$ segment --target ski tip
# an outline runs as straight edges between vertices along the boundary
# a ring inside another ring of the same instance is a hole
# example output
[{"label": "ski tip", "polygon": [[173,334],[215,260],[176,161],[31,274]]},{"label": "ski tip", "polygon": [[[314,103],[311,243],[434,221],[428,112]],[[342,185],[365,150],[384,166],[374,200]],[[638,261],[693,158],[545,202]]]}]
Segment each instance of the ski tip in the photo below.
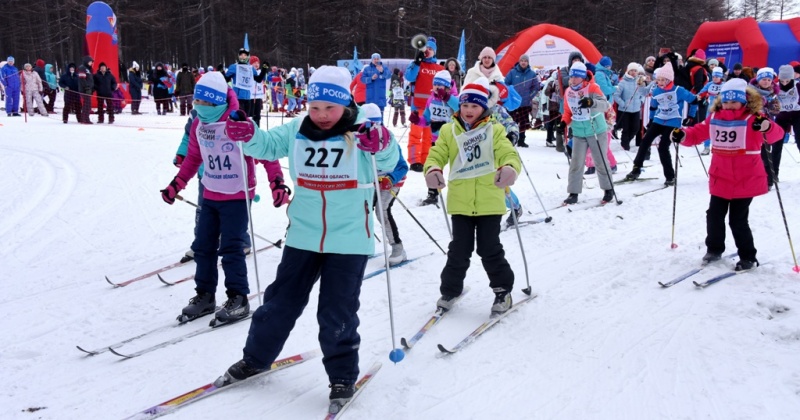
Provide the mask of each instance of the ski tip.
[{"label": "ski tip", "polygon": [[658,283],[661,287],[666,288],[670,286],[664,283],[659,281]]},{"label": "ski tip", "polygon": [[400,341],[402,346],[406,351],[410,350],[413,346],[410,346],[407,341],[406,339],[401,337]]},{"label": "ski tip", "polygon": [[281,248],[282,248],[283,239],[282,238],[278,240],[275,245],[276,245],[276,247],[280,249]]},{"label": "ski tip", "polygon": [[167,286],[171,286],[175,285],[175,283],[171,283],[167,281],[159,274],[157,274],[158,279],[165,285]]},{"label": "ski tip", "polygon": [[108,347],[108,349],[111,353],[115,355],[123,358],[123,360],[129,359],[133,357],[131,356],[117,352],[114,348],[110,347]]},{"label": "ski tip", "polygon": [[98,354],[98,352],[94,351],[86,350],[81,347],[76,345],[76,348],[81,351],[85,353],[89,356],[93,356]]},{"label": "ski tip", "polygon": [[437,346],[442,355],[447,355],[456,353],[453,351],[449,350],[442,345],[441,344],[437,344]]},{"label": "ski tip", "polygon": [[703,288],[703,285],[697,282],[698,281],[693,281],[693,284],[698,288]]},{"label": "ski tip", "polygon": [[115,283],[110,280],[108,276],[105,276],[105,280],[111,285],[115,288],[122,287],[120,284]]}]

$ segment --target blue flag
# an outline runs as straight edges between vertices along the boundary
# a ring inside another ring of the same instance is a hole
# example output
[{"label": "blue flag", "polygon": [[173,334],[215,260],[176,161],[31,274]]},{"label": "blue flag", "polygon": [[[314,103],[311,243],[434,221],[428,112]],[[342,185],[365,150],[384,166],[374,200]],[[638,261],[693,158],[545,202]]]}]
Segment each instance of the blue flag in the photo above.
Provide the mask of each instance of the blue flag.
[{"label": "blue flag", "polygon": [[458,61],[461,67],[462,71],[467,71],[466,63],[465,36],[463,29],[462,32],[459,49],[457,57],[457,61]]},{"label": "blue flag", "polygon": [[244,38],[244,42],[243,47],[245,50],[250,51],[248,39],[248,34],[246,33]]},{"label": "blue flag", "polygon": [[354,77],[361,71],[363,67],[361,63],[358,59],[357,47],[354,46],[354,52],[352,64],[351,63],[350,69],[351,73]]}]

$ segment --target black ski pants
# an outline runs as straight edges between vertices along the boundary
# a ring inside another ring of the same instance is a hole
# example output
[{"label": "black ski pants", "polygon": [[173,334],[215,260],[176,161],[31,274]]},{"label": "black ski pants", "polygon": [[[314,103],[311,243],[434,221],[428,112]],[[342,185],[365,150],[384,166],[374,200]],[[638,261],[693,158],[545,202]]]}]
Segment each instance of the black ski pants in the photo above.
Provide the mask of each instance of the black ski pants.
[{"label": "black ski pants", "polygon": [[707,225],[707,234],[706,243],[708,252],[722,254],[725,249],[725,238],[726,234],[725,219],[726,215],[730,210],[729,223],[738,252],[739,257],[743,260],[756,261],[756,251],[752,234],[748,223],[749,207],[753,198],[734,199],[730,200],[712,195],[710,201],[706,219]]}]

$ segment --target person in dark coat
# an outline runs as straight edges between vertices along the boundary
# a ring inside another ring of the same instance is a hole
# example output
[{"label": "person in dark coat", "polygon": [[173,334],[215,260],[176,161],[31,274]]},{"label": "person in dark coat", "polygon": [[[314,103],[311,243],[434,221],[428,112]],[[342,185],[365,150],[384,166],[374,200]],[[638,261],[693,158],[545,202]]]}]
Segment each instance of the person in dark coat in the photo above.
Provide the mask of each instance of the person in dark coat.
[{"label": "person in dark coat", "polygon": [[180,71],[177,75],[177,79],[175,92],[175,96],[178,97],[180,104],[180,115],[183,116],[187,115],[192,109],[192,95],[194,94],[195,82],[194,76],[190,71],[187,63],[183,63]]},{"label": "person in dark coat", "polygon": [[156,103],[156,107],[158,115],[166,115],[168,105],[170,98],[169,89],[171,85],[170,78],[164,66],[161,62],[157,62],[155,67],[151,72],[149,76],[149,81],[153,89],[153,95]]},{"label": "person in dark coat", "polygon": [[132,115],[140,115],[139,109],[141,102],[143,83],[139,64],[134,60],[132,67],[128,70],[129,90],[132,102],[131,105],[131,111]]},{"label": "person in dark coat", "polygon": [[104,123],[104,108],[107,107],[107,112],[109,116],[108,124],[113,124],[114,120],[114,108],[113,104],[114,94],[118,87],[116,79],[111,72],[108,71],[107,65],[101,61],[98,72],[94,76],[94,81],[97,94],[97,105],[98,123]]},{"label": "person in dark coat", "polygon": [[80,80],[79,75],[76,70],[76,65],[73,63],[69,63],[67,70],[61,76],[58,84],[64,91],[64,106],[62,119],[65,124],[67,123],[69,114],[74,112],[79,123],[83,123],[81,101],[79,92],[80,84]]},{"label": "person in dark coat", "polygon": [[83,58],[83,64],[79,67],[77,71],[79,79],[79,87],[78,91],[81,96],[82,103],[82,109],[81,113],[82,119],[81,124],[92,124],[89,117],[91,113],[92,106],[91,101],[92,95],[95,90],[93,73],[92,68],[94,60],[90,55]]}]

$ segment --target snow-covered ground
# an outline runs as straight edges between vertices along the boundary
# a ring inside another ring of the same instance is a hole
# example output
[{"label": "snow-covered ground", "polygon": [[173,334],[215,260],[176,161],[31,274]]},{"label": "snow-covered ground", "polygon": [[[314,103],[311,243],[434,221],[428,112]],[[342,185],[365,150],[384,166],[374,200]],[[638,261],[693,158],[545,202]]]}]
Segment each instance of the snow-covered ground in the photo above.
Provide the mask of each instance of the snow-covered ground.
[{"label": "snow-covered ground", "polygon": [[[437,342],[451,347],[488,316],[493,297],[477,255],[465,281],[473,291],[396,366],[387,360],[391,346],[385,277],[366,280],[362,288],[361,367],[364,372],[375,360],[384,362],[383,369],[346,414],[352,419],[789,419],[800,413],[800,273],[796,275],[775,191],[754,200],[750,219],[762,267],[748,274],[734,277],[701,291],[687,281],[665,290],[657,284],[695,267],[703,254],[708,193],[706,177],[694,150],[681,147],[675,239],[679,247],[671,250],[672,188],[634,198],[634,193],[655,188],[664,180],[655,154],[645,175],[659,180],[617,187],[623,204],[583,210],[552,209],[553,223],[522,227],[532,289],[540,295],[459,354],[438,359]],[[115,126],[62,125],[60,117],[0,118],[0,271],[2,316],[0,320],[0,371],[5,379],[0,396],[0,417],[7,419],[119,419],[213,380],[240,357],[250,321],[214,331],[127,361],[108,353],[89,358],[74,347],[98,348],[172,322],[193,293],[191,281],[167,288],[154,277],[115,290],[103,278],[121,281],[176,261],[191,245],[194,209],[185,203],[164,204],[158,193],[177,172],[171,162],[182,133],[184,117],[119,115]],[[197,403],[173,414],[172,418],[250,418],[305,419],[322,417],[327,407],[327,378],[319,359]],[[433,312],[444,257],[400,206],[393,207],[409,257],[431,255],[391,272],[397,337],[411,337]],[[544,131],[531,131],[530,148],[519,151],[547,208],[553,208],[566,197],[566,157],[544,146]],[[799,153],[793,142],[784,149],[781,189],[791,232],[800,238]],[[441,210],[416,204],[426,194],[422,176],[413,172],[399,196],[444,247],[449,239]],[[312,299],[283,350],[284,356],[317,348],[316,299]],[[253,206],[255,232],[274,241],[282,237],[286,226],[286,214],[266,199]],[[514,230],[500,234],[516,276],[516,300],[525,284],[523,261]],[[129,353],[207,324],[205,319],[130,343],[118,350]],[[527,210],[522,220],[533,219],[541,209],[524,175],[514,188]],[[261,289],[271,282],[281,252],[272,249],[258,255]],[[613,149],[620,161],[618,179],[630,170],[631,162],[615,140]],[[580,199],[599,200],[603,193],[592,176]],[[735,259],[706,270],[699,278],[731,270]],[[194,271],[191,264],[164,274],[172,281]],[[259,192],[269,198],[267,175],[259,169]],[[193,179],[184,195],[195,200],[197,184]],[[394,133],[405,145],[408,131],[397,127]],[[378,269],[383,260],[371,259],[367,271]],[[280,124],[280,117],[271,117],[270,126]],[[729,233],[728,252],[736,251]],[[251,288],[256,289],[251,258]]]}]

